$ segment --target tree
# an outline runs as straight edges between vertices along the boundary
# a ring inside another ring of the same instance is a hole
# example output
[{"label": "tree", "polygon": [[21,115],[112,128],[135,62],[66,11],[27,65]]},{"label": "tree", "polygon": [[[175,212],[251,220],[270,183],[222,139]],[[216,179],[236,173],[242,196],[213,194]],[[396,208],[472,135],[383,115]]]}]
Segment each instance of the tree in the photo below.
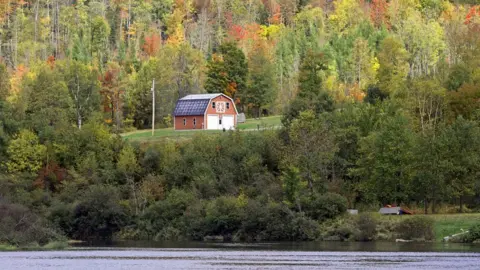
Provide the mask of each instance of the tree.
[{"label": "tree", "polygon": [[409,68],[407,62],[409,55],[401,42],[396,38],[391,36],[384,39],[382,43],[378,54],[378,58],[380,66],[378,71],[378,75],[379,86],[382,91],[391,95],[399,94],[405,88],[405,81],[407,77]]},{"label": "tree", "polygon": [[22,172],[37,173],[43,165],[45,160],[47,148],[39,143],[39,139],[33,132],[26,130],[21,130],[10,142],[7,151],[9,158],[7,165],[9,172],[15,173],[18,172]]},{"label": "tree", "polygon": [[127,217],[125,209],[119,204],[119,197],[118,192],[113,186],[92,185],[85,191],[83,193],[77,205],[74,207],[72,215],[72,231],[70,236],[76,239],[111,239],[112,235],[119,230],[127,223]]},{"label": "tree", "polygon": [[451,91],[447,92],[447,97],[450,116],[453,119],[457,119],[460,115],[465,119],[473,120],[474,119],[478,119],[478,114],[480,107],[479,103],[480,97],[480,89],[479,85],[467,83],[462,85],[457,91]]},{"label": "tree", "polygon": [[269,48],[263,43],[259,43],[254,49],[249,56],[249,71],[248,86],[244,94],[242,94],[242,100],[245,105],[253,107],[255,116],[260,117],[261,113],[260,111],[261,107],[272,102],[275,96],[276,85],[275,76],[275,68],[272,57],[268,51]]},{"label": "tree", "polygon": [[58,70],[43,66],[40,70],[37,76],[32,81],[28,82],[26,91],[23,93],[27,102],[26,115],[27,121],[34,130],[39,133],[41,139],[46,139],[55,131],[67,126],[72,118],[73,114],[72,110],[73,106],[67,87],[63,79],[57,71]]},{"label": "tree", "polygon": [[452,197],[459,200],[460,212],[463,212],[463,199],[467,196],[473,194],[473,190],[479,167],[480,162],[478,152],[480,148],[480,128],[476,122],[459,117],[452,125],[446,128],[440,136],[440,141],[448,150],[448,154],[444,158],[440,159],[440,165],[444,173],[450,193]]},{"label": "tree", "polygon": [[97,56],[99,61],[103,62],[108,55],[107,53],[108,49],[108,38],[110,34],[110,28],[107,21],[102,17],[98,16],[92,20],[91,27],[91,52],[92,56]]},{"label": "tree", "polygon": [[4,64],[0,64],[0,102],[4,102],[9,94],[10,86],[10,77],[7,69],[5,65]]},{"label": "tree", "polygon": [[339,150],[335,141],[334,136],[325,122],[316,119],[315,111],[309,110],[300,113],[299,117],[292,121],[289,132],[289,137],[290,141],[287,154],[290,157],[288,163],[298,168],[301,179],[307,182],[310,192],[317,191],[323,192],[326,188],[326,184],[335,153]]},{"label": "tree", "polygon": [[248,66],[246,58],[243,52],[233,43],[230,42],[222,44],[219,48],[219,53],[217,57],[214,56],[207,66],[208,69],[207,74],[207,78],[205,84],[205,89],[210,93],[223,93],[235,99],[242,95],[246,87],[248,71]]},{"label": "tree", "polygon": [[372,22],[376,27],[380,27],[384,25],[389,26],[388,16],[387,11],[388,13],[388,4],[387,0],[372,0],[371,3],[370,18]]},{"label": "tree", "polygon": [[449,91],[457,91],[464,83],[468,83],[471,82],[471,71],[465,64],[461,63],[461,64],[454,65],[450,70],[450,74],[448,76],[447,84],[446,86]]},{"label": "tree", "polygon": [[76,61],[66,63],[63,71],[65,80],[72,100],[73,100],[77,122],[77,126],[80,130],[84,121],[88,119],[91,114],[99,109],[100,105],[100,86],[97,73],[88,66]]},{"label": "tree", "polygon": [[443,143],[439,136],[434,136],[430,133],[417,137],[414,144],[414,158],[412,164],[412,176],[411,189],[414,195],[413,197],[419,201],[423,201],[424,207],[424,213],[427,214],[430,204],[432,213],[436,213],[436,204],[443,201],[448,197],[447,176],[442,164],[444,160],[448,159],[449,151],[448,146]]},{"label": "tree", "polygon": [[353,46],[352,55],[353,68],[354,80],[357,85],[361,88],[359,89],[365,89],[366,86],[373,82],[375,76],[374,72],[376,71],[372,68],[373,62],[373,57],[370,51],[367,41],[361,38],[357,38],[354,42]]},{"label": "tree", "polygon": [[140,199],[138,193],[138,186],[135,181],[135,177],[139,169],[136,156],[134,150],[130,145],[126,145],[120,153],[117,165],[117,169],[123,174],[125,178],[127,183],[130,187],[132,196],[133,196],[135,207],[135,213],[138,215],[140,211]]},{"label": "tree", "polygon": [[308,110],[313,110],[318,115],[324,112],[333,111],[334,107],[333,100],[327,91],[324,90],[323,83],[324,72],[326,71],[328,62],[326,56],[322,53],[314,53],[310,51],[303,61],[301,66],[298,80],[299,82],[299,90],[297,96],[290,104],[282,120],[283,124],[288,127],[292,121],[294,119],[299,116],[300,112]]},{"label": "tree", "polygon": [[386,115],[380,120],[378,129],[373,132],[361,140],[359,150],[360,155],[355,168],[351,170],[352,175],[364,180],[362,187],[363,196],[368,200],[385,204],[407,202],[411,193],[409,189],[411,177],[411,171],[412,150],[414,139],[414,133],[407,118],[400,111],[392,116]]},{"label": "tree", "polygon": [[358,25],[364,16],[363,11],[360,7],[358,1],[354,0],[339,0],[334,2],[335,10],[329,17],[330,24],[332,28],[333,32],[338,33],[348,32],[355,28],[356,25]]},{"label": "tree", "polygon": [[427,130],[435,132],[436,128],[443,119],[444,114],[446,90],[438,84],[440,83],[433,80],[422,80],[418,79],[413,82],[410,90],[410,94],[413,111],[419,121],[421,130],[424,135]]}]

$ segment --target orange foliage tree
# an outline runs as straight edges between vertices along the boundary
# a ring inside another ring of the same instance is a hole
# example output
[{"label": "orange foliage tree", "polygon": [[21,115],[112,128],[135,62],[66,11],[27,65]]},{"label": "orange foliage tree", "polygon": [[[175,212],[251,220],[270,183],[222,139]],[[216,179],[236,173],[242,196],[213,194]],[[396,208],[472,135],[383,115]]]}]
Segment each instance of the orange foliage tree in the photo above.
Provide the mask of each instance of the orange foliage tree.
[{"label": "orange foliage tree", "polygon": [[102,100],[103,110],[106,113],[110,113],[111,117],[107,118],[105,122],[110,123],[114,122],[115,126],[116,124],[117,132],[121,124],[121,116],[123,105],[123,96],[124,92],[121,88],[120,75],[120,68],[116,65],[111,64],[108,69],[100,79],[102,85],[102,89],[100,92],[102,96]]},{"label": "orange foliage tree", "polygon": [[160,35],[156,34],[152,34],[152,35],[145,37],[145,42],[143,46],[143,50],[148,56],[152,56],[156,55],[160,48],[161,43],[161,39]]}]

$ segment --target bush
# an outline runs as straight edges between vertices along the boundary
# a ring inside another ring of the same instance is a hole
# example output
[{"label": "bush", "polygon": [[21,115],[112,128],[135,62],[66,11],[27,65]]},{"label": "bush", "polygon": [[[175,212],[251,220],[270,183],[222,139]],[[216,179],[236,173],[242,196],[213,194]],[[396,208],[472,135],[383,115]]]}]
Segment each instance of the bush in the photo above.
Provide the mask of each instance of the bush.
[{"label": "bush", "polygon": [[432,218],[424,216],[415,216],[413,217],[407,218],[403,220],[397,225],[396,230],[398,237],[409,240],[421,239],[428,240],[435,240],[434,227],[434,221]]},{"label": "bush", "polygon": [[73,218],[71,236],[76,239],[111,239],[113,234],[118,231],[127,223],[127,216],[124,208],[119,203],[119,196],[117,191],[115,188],[108,186],[95,185],[90,187],[85,193],[82,200],[73,208]]},{"label": "bush", "polygon": [[37,215],[33,213],[27,208],[21,205],[5,203],[0,202],[0,243],[4,243],[16,246],[26,246],[34,243],[45,244],[53,240],[63,239],[61,235],[53,229],[52,229],[46,221]]},{"label": "bush", "polygon": [[[154,238],[157,240],[178,238],[183,233],[187,233],[185,228],[190,225],[183,222],[185,212],[191,203],[198,203],[194,195],[186,191],[178,189],[172,189],[167,195],[166,199],[158,202],[148,207],[140,217],[137,223],[140,231],[148,238]],[[177,228],[174,230],[171,228]]]},{"label": "bush", "polygon": [[338,194],[334,193],[328,193],[320,195],[314,195],[310,198],[306,197],[302,199],[301,203],[304,211],[307,216],[315,220],[323,221],[324,220],[334,218],[345,212],[347,208],[347,200],[342,196]]},{"label": "bush", "polygon": [[242,221],[243,214],[237,202],[237,198],[233,197],[220,197],[213,200],[207,205],[206,212],[206,227],[208,235],[222,235],[227,239],[231,239],[234,233],[240,229]]},{"label": "bush", "polygon": [[68,247],[68,243],[65,241],[52,241],[43,246],[44,249],[55,250],[62,250],[67,248]]},{"label": "bush", "polygon": [[472,243],[478,240],[480,240],[480,224],[476,224],[468,230],[468,233],[464,234],[460,237],[461,242],[466,243]]},{"label": "bush", "polygon": [[321,235],[321,239],[325,241],[344,241],[351,240],[358,231],[355,224],[354,219],[346,216],[343,216],[338,218],[328,220],[322,223],[320,227]]},{"label": "bush", "polygon": [[358,216],[357,222],[356,220],[356,225],[358,229],[357,233],[355,235],[355,240],[360,241],[370,241],[375,239],[377,232],[377,221],[372,214],[367,213],[363,213]]}]

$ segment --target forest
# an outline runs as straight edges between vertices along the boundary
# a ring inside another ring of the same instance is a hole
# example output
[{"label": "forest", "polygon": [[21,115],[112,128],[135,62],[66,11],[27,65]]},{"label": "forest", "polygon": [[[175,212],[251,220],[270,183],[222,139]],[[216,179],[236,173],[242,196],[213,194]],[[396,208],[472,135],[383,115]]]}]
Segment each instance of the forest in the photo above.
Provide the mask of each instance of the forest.
[{"label": "forest", "polygon": [[[480,211],[480,6],[477,0],[69,0],[0,0],[0,219],[0,242],[19,246],[33,243],[44,244],[57,239],[103,239],[200,240],[213,235],[236,241],[324,240],[322,226],[342,216],[349,207],[371,212],[386,204],[398,204],[425,214]],[[282,128],[255,132],[233,131],[216,134],[199,133],[188,139],[169,138],[155,143],[130,142],[121,137],[122,133],[151,127],[152,100],[151,89],[155,78],[155,127],[171,127],[173,107],[179,98],[194,93],[223,93],[233,98],[239,111],[256,118],[268,115],[282,115]],[[358,235],[357,240],[372,240]]]}]

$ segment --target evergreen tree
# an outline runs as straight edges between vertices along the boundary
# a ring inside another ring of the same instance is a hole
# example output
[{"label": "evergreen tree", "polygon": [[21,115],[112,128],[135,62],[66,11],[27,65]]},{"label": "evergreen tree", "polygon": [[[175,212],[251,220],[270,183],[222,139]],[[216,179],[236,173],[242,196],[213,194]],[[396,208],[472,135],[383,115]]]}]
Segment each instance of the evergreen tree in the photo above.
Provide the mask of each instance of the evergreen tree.
[{"label": "evergreen tree", "polygon": [[207,79],[205,83],[205,89],[211,93],[223,93],[235,99],[241,96],[245,90],[247,85],[248,65],[245,55],[234,43],[228,42],[220,46],[218,55],[213,57],[209,64],[208,63]]}]

